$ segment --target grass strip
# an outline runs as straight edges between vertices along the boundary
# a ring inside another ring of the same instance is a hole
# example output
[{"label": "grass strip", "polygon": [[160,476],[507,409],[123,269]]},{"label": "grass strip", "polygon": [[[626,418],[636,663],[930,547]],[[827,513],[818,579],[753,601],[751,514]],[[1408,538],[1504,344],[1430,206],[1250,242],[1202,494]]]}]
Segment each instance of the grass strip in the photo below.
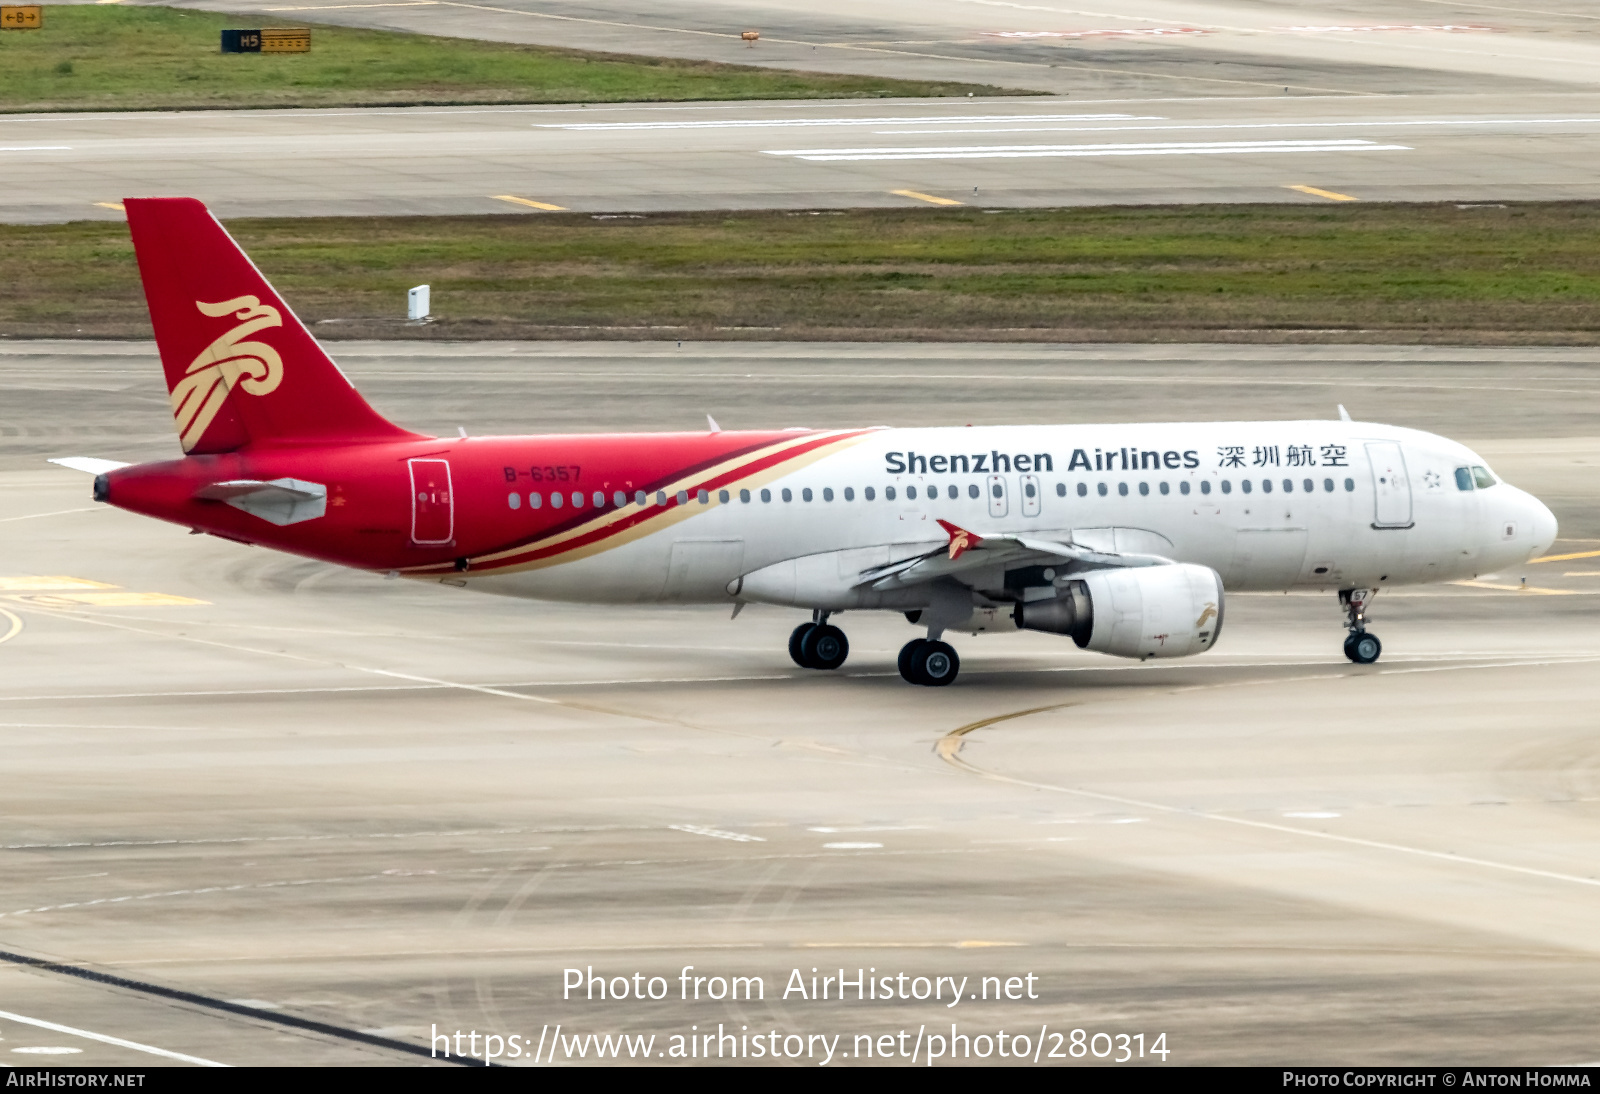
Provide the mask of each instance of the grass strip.
[{"label": "grass strip", "polygon": [[[289,14],[241,15],[157,7],[104,5],[45,6],[42,29],[0,31],[0,111],[113,110],[442,104],[612,102],[1022,94],[988,86],[801,72],[732,64],[590,52],[308,24]],[[313,49],[307,54],[220,54],[221,29],[310,25]]]},{"label": "grass strip", "polygon": [[[1600,343],[1600,203],[1570,202],[1463,208],[1450,204],[1407,205],[1122,207],[999,211],[968,208],[832,212],[694,213],[599,218],[584,214],[235,220],[228,227],[318,334],[331,337],[476,338],[913,339],[1072,341],[1368,341],[1471,344]],[[0,229],[0,335],[148,337],[141,291],[125,225],[104,221]],[[429,282],[438,321],[422,328],[403,324],[406,288]]]}]

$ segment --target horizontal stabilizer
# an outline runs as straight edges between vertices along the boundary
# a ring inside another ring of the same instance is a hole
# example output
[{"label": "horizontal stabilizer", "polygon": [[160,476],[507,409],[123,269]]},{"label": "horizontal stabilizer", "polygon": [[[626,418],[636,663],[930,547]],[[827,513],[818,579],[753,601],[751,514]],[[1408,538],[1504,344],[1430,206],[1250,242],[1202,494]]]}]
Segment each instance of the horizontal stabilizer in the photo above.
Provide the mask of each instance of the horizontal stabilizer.
[{"label": "horizontal stabilizer", "polygon": [[278,526],[283,526],[322,517],[326,511],[327,490],[325,485],[287,478],[269,481],[251,480],[231,480],[208,484],[193,494],[197,499],[219,501]]},{"label": "horizontal stabilizer", "polygon": [[48,462],[82,472],[97,475],[129,466],[127,462],[88,457],[66,457],[62,458],[50,458]]}]

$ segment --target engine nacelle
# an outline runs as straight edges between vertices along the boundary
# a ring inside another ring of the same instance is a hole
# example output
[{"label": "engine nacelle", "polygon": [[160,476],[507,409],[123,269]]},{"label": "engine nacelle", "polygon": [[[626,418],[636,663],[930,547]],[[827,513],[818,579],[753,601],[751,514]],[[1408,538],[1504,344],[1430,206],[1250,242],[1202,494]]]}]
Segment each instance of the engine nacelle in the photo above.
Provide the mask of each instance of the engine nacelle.
[{"label": "engine nacelle", "polygon": [[1078,647],[1127,658],[1180,657],[1199,653],[1214,646],[1223,625],[1224,599],[1221,577],[1211,568],[1190,564],[1174,564],[1145,567],[1096,570],[1068,583],[1056,598],[1018,604],[1014,617],[1018,627],[1071,636]]}]

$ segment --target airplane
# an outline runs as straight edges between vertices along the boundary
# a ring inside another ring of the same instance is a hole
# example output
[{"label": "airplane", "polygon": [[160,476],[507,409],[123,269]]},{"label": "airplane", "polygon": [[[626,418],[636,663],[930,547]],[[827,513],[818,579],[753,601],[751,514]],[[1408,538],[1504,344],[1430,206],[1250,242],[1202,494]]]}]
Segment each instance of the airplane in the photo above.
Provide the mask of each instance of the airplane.
[{"label": "airplane", "polygon": [[832,617],[849,611],[897,611],[922,632],[899,651],[899,674],[912,685],[946,686],[957,678],[960,660],[944,635],[1035,630],[1071,639],[1078,648],[1137,660],[1191,656],[1215,647],[1225,622],[1225,590],[1320,590],[1338,594],[1349,661],[1370,665],[1382,652],[1366,613],[1381,588],[1475,578],[1528,561],[1554,544],[1557,520],[1537,498],[1499,480],[1480,456],[1443,436],[1339,416],[1339,420],[722,431],[709,416],[706,431],[625,434],[431,437],[391,424],[368,404],[201,201],[186,197],[124,201],[183,456],[139,465],[71,456],[53,462],[94,473],[95,500],[243,544],[259,545],[349,567],[513,597],[600,604],[690,603],[779,605],[811,612],[790,635],[789,654],[800,667],[834,671],[847,661],[849,641]]}]

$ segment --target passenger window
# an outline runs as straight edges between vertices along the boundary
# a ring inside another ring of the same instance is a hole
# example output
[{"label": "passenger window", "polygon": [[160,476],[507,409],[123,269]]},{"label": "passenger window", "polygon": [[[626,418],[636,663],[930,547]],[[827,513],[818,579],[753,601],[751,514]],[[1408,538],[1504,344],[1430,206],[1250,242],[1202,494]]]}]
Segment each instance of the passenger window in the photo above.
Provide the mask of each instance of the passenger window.
[{"label": "passenger window", "polygon": [[843,491],[843,499],[848,502],[854,500],[854,491],[853,487],[846,487]]},{"label": "passenger window", "polygon": [[1149,496],[1149,487],[1147,483],[1141,482],[1139,485],[1139,492],[1141,496]]},{"label": "passenger window", "polygon": [[803,488],[802,493],[802,500],[806,502],[811,502],[813,499],[813,493],[811,488]]},{"label": "passenger window", "polygon": [[1230,494],[1232,489],[1230,480],[1221,480],[1221,490],[1223,494]]},{"label": "passenger window", "polygon": [[1283,491],[1290,494],[1293,490],[1293,481],[1290,479],[1284,479],[1282,482]]},{"label": "passenger window", "polygon": [[1067,494],[1066,485],[1063,483],[1056,483],[1056,492],[1059,497],[1065,497]]},{"label": "passenger window", "polygon": [[619,490],[614,492],[613,499],[614,507],[619,508],[625,507],[627,503],[627,496],[625,492]]},{"label": "passenger window", "polygon": [[1160,493],[1167,496],[1170,492],[1170,485],[1164,481],[1159,484]]},{"label": "passenger window", "polygon": [[1314,482],[1310,478],[1303,480],[1302,486],[1304,491],[1308,493],[1314,492]]},{"label": "passenger window", "polygon": [[830,488],[824,488],[823,493],[823,501],[830,502],[834,500],[834,491]]},{"label": "passenger window", "polygon": [[1271,479],[1264,479],[1262,482],[1262,489],[1264,493],[1271,493],[1273,487]]},{"label": "passenger window", "polygon": [[793,498],[791,489],[787,488],[783,488],[781,491],[781,498],[785,503],[792,502]]},{"label": "passenger window", "polygon": [[667,503],[667,494],[663,491],[658,491],[656,495],[656,505],[665,507]]},{"label": "passenger window", "polygon": [[739,492],[739,496],[741,503],[749,503],[751,500],[751,492],[747,489],[741,489]]},{"label": "passenger window", "polygon": [[981,494],[980,488],[975,483],[968,486],[968,496],[972,499],[978,499]]},{"label": "passenger window", "polygon": [[1209,495],[1211,492],[1211,484],[1209,480],[1202,480],[1200,484],[1200,490],[1203,495]]},{"label": "passenger window", "polygon": [[1129,492],[1126,483],[1118,483],[1118,492],[1120,496],[1127,496]]},{"label": "passenger window", "polygon": [[1108,495],[1108,488],[1106,483],[1102,482],[1097,484],[1097,493],[1103,497]]},{"label": "passenger window", "polygon": [[1179,483],[1179,489],[1181,494],[1187,496],[1191,491],[1191,487],[1189,481],[1184,481]]},{"label": "passenger window", "polygon": [[542,495],[539,493],[530,493],[528,497],[529,507],[532,509],[539,509],[542,505]]},{"label": "passenger window", "polygon": [[1330,478],[1324,480],[1324,488],[1326,492],[1330,492],[1334,491],[1335,487],[1334,481]]},{"label": "passenger window", "polygon": [[606,503],[605,494],[601,491],[595,491],[592,498],[593,504],[596,508],[604,509]]},{"label": "passenger window", "polygon": [[1455,480],[1459,491],[1470,491],[1474,489],[1473,477],[1470,468],[1466,467],[1457,467],[1454,472]]},{"label": "passenger window", "polygon": [[1347,492],[1353,492],[1355,488],[1355,484],[1353,478],[1346,478],[1344,481],[1344,487]]},{"label": "passenger window", "polygon": [[763,488],[760,492],[760,497],[762,502],[767,503],[771,501],[772,497],[770,489]]},{"label": "passenger window", "polygon": [[888,501],[894,501],[896,497],[896,492],[894,486],[886,486],[884,493],[885,499]]},{"label": "passenger window", "polygon": [[552,508],[559,509],[564,506],[565,499],[564,495],[559,492],[552,492],[550,500]]},{"label": "passenger window", "polygon": [[918,493],[916,486],[908,486],[906,489],[906,496],[908,500],[916,500]]},{"label": "passenger window", "polygon": [[730,500],[730,495],[728,490],[720,490],[718,495],[720,503],[727,504]]},{"label": "passenger window", "polygon": [[634,503],[640,506],[645,506],[648,502],[647,495],[644,491],[640,490],[635,492]]},{"label": "passenger window", "polygon": [[1079,497],[1086,497],[1088,492],[1086,483],[1081,482],[1077,484],[1077,493]]},{"label": "passenger window", "polygon": [[[1250,480],[1246,479],[1241,481],[1241,488],[1243,492],[1247,494],[1251,493],[1253,488]],[[1226,485],[1225,487],[1225,493],[1226,491]]]},{"label": "passenger window", "polygon": [[676,502],[679,506],[686,505],[688,501],[688,495],[686,491],[681,490],[676,493],[675,498]]},{"label": "passenger window", "polygon": [[1495,485],[1497,482],[1496,478],[1484,467],[1480,466],[1473,466],[1472,471],[1475,484],[1478,489],[1484,489]]},{"label": "passenger window", "polygon": [[871,486],[864,488],[863,495],[865,501],[873,501],[875,497],[875,490]]},{"label": "passenger window", "polygon": [[951,500],[958,500],[960,495],[959,487],[954,484],[950,484],[947,489],[947,497]]},{"label": "passenger window", "polygon": [[508,506],[513,510],[519,509],[521,505],[521,498],[520,494],[513,492],[508,495]]},{"label": "passenger window", "polygon": [[704,489],[700,489],[697,493],[697,500],[700,504],[704,505],[709,503],[709,492]]},{"label": "passenger window", "polygon": [[991,486],[991,493],[994,498],[1001,498],[1003,495],[1003,487],[997,483]]}]

